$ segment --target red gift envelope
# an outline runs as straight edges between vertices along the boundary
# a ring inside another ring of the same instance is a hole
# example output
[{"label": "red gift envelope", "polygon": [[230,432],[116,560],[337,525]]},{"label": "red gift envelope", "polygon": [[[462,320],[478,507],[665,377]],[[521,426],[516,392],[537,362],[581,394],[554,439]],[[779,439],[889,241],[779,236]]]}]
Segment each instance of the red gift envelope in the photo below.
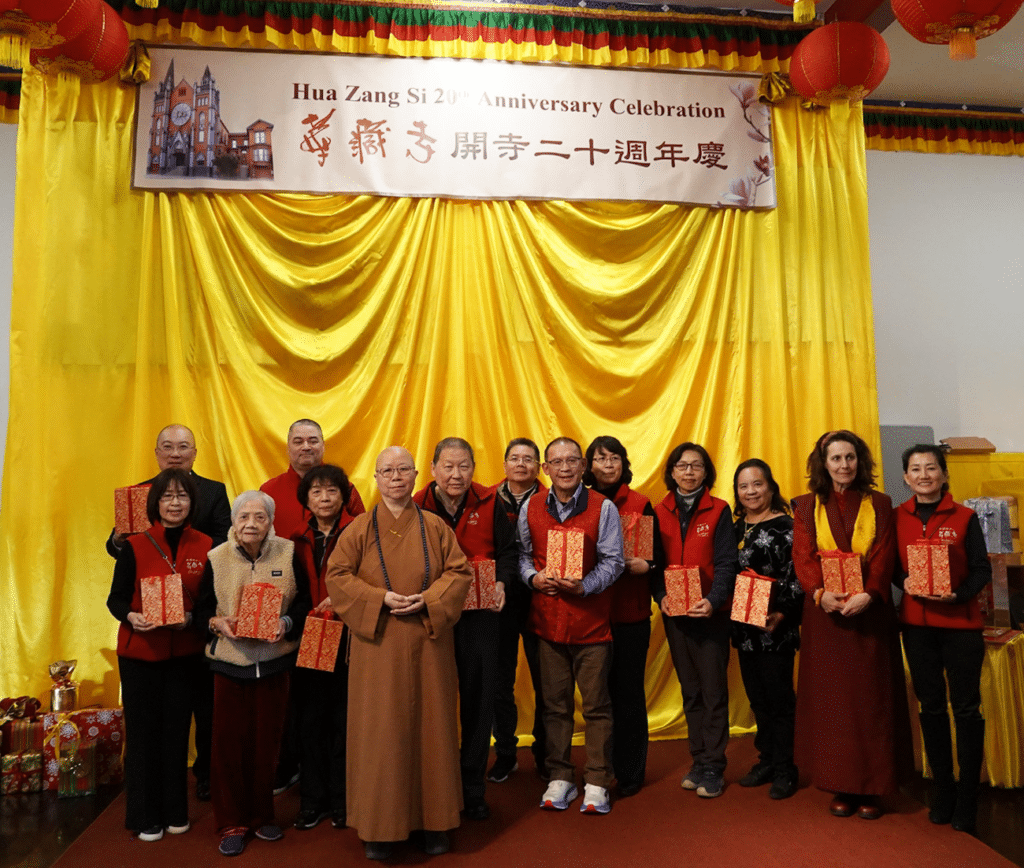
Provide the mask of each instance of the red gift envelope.
[{"label": "red gift envelope", "polygon": [[775,580],[755,573],[746,569],[736,577],[731,615],[731,620],[762,628],[766,627]]},{"label": "red gift envelope", "polygon": [[296,662],[297,666],[329,672],[334,672],[344,627],[343,623],[335,618],[334,613],[329,612],[311,612],[306,620]]},{"label": "red gift envelope", "polygon": [[846,594],[853,595],[864,591],[861,558],[858,554],[839,551],[822,551],[820,555],[824,586],[824,589],[835,594]]},{"label": "red gift envelope", "polygon": [[699,568],[675,565],[670,565],[665,568],[666,604],[667,614],[674,616],[683,616],[703,599]]},{"label": "red gift envelope", "polygon": [[649,561],[653,559],[653,516],[634,513],[626,513],[620,515],[623,533],[624,553],[625,558],[640,558]]},{"label": "red gift envelope", "polygon": [[145,577],[140,580],[143,617],[152,624],[160,626],[182,624],[186,621],[185,613],[182,580],[180,574],[175,573],[170,575]]},{"label": "red gift envelope", "polygon": [[498,605],[496,583],[496,564],[494,560],[480,557],[469,560],[474,572],[474,576],[464,605],[462,610],[497,610]]},{"label": "red gift envelope", "polygon": [[917,596],[942,595],[952,593],[949,560],[949,549],[948,544],[921,541],[907,546],[908,576],[904,584],[904,592]]},{"label": "red gift envelope", "polygon": [[562,578],[583,581],[583,554],[585,534],[583,530],[572,528],[553,528],[548,531],[545,573],[548,578]]},{"label": "red gift envelope", "polygon": [[147,514],[147,501],[150,484],[118,488],[114,490],[115,512],[115,529],[118,534],[125,535],[143,532],[151,527]]},{"label": "red gift envelope", "polygon": [[253,638],[272,641],[277,637],[283,600],[283,594],[278,588],[269,583],[258,582],[247,585],[243,588],[237,613],[237,622],[234,631],[239,638]]}]

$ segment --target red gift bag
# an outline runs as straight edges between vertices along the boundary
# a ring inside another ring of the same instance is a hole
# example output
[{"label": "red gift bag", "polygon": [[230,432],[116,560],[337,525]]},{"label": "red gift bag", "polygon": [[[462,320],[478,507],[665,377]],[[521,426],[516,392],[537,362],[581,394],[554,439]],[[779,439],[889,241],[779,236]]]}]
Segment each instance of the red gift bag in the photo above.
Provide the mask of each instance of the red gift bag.
[{"label": "red gift bag", "polygon": [[277,636],[283,598],[282,592],[272,584],[257,582],[243,587],[237,615],[237,621],[234,631],[239,638],[252,638],[273,641]]},{"label": "red gift bag", "polygon": [[462,610],[497,610],[496,565],[495,560],[477,557],[469,560],[474,572],[474,576],[464,605]]},{"label": "red gift bag", "polygon": [[343,622],[336,619],[333,612],[314,612],[310,613],[306,620],[296,662],[296,666],[330,672],[334,672],[344,628]]},{"label": "red gift bag", "polygon": [[665,584],[667,593],[665,598],[667,613],[672,616],[683,616],[694,606],[700,602],[703,598],[699,568],[676,565],[668,565],[665,570]]}]

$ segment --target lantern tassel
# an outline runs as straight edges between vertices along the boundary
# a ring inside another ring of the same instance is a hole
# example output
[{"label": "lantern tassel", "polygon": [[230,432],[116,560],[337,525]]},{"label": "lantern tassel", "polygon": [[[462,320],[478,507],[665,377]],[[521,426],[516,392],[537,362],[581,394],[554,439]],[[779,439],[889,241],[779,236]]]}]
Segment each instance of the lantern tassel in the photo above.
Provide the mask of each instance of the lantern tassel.
[{"label": "lantern tassel", "polygon": [[814,20],[816,16],[816,11],[815,0],[796,0],[793,9],[793,14],[794,22],[799,23],[808,23]]},{"label": "lantern tassel", "polygon": [[136,2],[139,7],[153,9],[158,8],[159,0],[136,0]]},{"label": "lantern tassel", "polygon": [[25,69],[29,67],[30,61],[30,46],[28,41],[23,35],[11,33],[1,33],[0,38],[0,65],[16,69]]},{"label": "lantern tassel", "polygon": [[970,60],[976,58],[976,38],[971,27],[962,27],[954,30],[950,36],[949,49],[950,59],[957,61]]}]

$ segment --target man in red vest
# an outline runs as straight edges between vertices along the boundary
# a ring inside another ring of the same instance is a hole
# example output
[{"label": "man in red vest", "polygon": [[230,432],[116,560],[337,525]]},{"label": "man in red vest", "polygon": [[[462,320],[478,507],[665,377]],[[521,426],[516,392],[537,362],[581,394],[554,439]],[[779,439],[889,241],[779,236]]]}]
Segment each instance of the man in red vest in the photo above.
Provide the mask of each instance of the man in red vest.
[{"label": "man in red vest", "polygon": [[[586,729],[585,793],[581,813],[603,814],[611,810],[608,792],[612,782],[612,716],[608,682],[612,649],[609,588],[624,569],[622,532],[619,514],[612,501],[582,486],[584,467],[582,448],[575,440],[559,436],[545,448],[543,469],[553,482],[547,497],[535,493],[518,516],[519,566],[522,579],[533,589],[529,626],[538,636],[547,751],[546,767],[551,779],[541,801],[541,808],[564,811],[578,794],[571,754],[574,719],[574,690],[579,686]],[[581,579],[565,578],[556,566],[548,567],[548,544],[551,531],[583,530]]]}]

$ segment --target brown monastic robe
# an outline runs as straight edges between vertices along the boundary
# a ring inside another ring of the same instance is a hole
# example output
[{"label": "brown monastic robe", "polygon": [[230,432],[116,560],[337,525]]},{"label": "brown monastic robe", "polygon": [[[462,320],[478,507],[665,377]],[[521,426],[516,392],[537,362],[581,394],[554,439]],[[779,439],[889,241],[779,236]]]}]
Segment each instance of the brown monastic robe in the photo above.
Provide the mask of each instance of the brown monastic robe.
[{"label": "brown monastic robe", "polygon": [[[412,615],[394,616],[384,604],[386,588],[375,539],[371,510],[355,519],[339,539],[329,560],[326,583],[335,611],[352,632],[348,695],[347,819],[363,841],[402,841],[414,830],[443,831],[459,826],[462,803],[457,712],[457,677],[452,628],[460,616],[473,573],[450,528],[437,515],[422,512],[430,563],[429,585],[423,593],[427,609]],[[410,504],[397,519],[383,503],[376,508],[382,551],[393,591],[407,596],[421,591],[424,573],[423,544],[416,509]]]}]

